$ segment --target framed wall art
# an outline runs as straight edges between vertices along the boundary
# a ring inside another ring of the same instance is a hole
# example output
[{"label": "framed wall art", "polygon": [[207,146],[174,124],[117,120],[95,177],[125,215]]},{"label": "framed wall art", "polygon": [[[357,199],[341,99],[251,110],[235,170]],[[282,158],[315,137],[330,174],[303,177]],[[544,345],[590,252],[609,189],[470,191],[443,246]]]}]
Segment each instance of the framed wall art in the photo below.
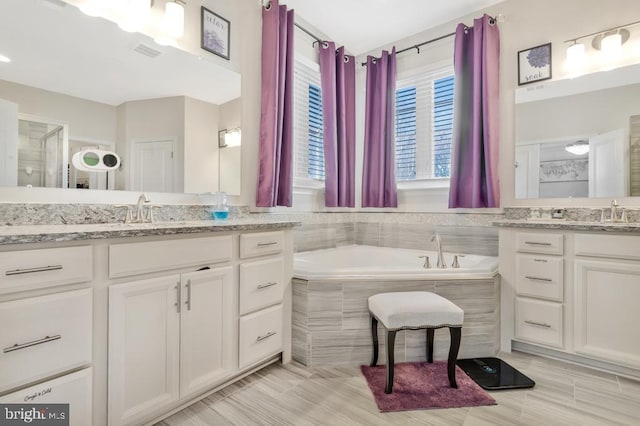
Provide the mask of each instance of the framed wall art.
[{"label": "framed wall art", "polygon": [[228,60],[230,57],[230,22],[203,6],[201,8],[201,48]]},{"label": "framed wall art", "polygon": [[538,46],[524,50],[518,51],[518,84],[523,85],[550,79],[552,78],[552,55],[551,42],[543,45]]}]

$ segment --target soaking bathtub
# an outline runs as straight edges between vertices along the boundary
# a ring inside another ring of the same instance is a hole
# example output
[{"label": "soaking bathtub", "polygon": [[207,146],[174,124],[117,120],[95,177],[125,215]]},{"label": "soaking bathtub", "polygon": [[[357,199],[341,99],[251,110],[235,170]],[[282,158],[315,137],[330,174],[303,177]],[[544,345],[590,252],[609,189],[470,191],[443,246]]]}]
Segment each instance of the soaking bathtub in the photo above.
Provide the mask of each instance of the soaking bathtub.
[{"label": "soaking bathtub", "polygon": [[[388,279],[392,280],[427,279],[431,278],[441,280],[470,279],[485,279],[492,278],[498,272],[498,258],[485,256],[457,254],[460,268],[452,268],[455,254],[445,252],[443,256],[448,268],[436,268],[437,253],[428,251],[359,245],[350,245],[334,248],[298,253],[294,254],[294,277],[307,280],[330,279]],[[431,265],[431,269],[424,268],[425,259],[420,257],[428,256]]]},{"label": "soaking bathtub", "polygon": [[[465,314],[459,358],[467,358],[495,356],[499,349],[499,281],[497,257],[470,255],[458,256],[459,268],[452,268],[454,253],[444,253],[447,269],[436,268],[437,253],[419,250],[353,245],[294,254],[293,300],[293,358],[308,366],[360,365],[369,363],[371,355],[370,321],[368,310],[368,296],[382,292],[405,291],[430,291],[445,297],[462,308]],[[420,331],[400,331],[396,337],[396,362],[425,360],[425,333]],[[449,346],[449,332],[437,330],[435,334],[434,358],[446,359]],[[424,259],[418,256],[429,256],[432,269],[423,268]]]}]

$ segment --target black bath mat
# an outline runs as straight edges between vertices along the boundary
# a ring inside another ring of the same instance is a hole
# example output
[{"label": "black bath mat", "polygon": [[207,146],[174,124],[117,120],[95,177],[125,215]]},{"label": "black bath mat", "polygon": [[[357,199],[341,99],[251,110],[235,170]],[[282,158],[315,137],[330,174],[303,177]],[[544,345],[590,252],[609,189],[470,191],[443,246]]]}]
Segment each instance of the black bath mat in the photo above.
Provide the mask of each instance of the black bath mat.
[{"label": "black bath mat", "polygon": [[534,386],[535,382],[504,361],[494,357],[483,358],[463,359],[457,360],[457,365],[480,386],[486,390],[500,390],[509,389],[530,388]]}]

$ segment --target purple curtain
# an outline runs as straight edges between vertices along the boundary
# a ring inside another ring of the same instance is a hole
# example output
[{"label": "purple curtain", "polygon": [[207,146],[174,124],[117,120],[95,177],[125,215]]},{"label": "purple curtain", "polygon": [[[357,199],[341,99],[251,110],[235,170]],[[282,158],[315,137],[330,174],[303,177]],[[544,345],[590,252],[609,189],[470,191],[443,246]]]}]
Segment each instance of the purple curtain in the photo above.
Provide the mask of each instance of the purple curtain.
[{"label": "purple curtain", "polygon": [[461,24],[456,28],[454,62],[455,74],[454,127],[453,133],[449,203],[449,208],[484,208],[499,207],[500,203],[498,164],[499,134],[499,28],[487,14],[481,18],[475,19],[473,28],[468,28]]},{"label": "purple curtain", "polygon": [[320,48],[320,67],[322,94],[324,154],[325,168],[325,206],[330,207],[355,207],[355,57],[344,54],[344,46],[336,50],[334,42],[323,42]]},{"label": "purple curtain", "polygon": [[278,0],[271,0],[268,6],[263,8],[262,45],[262,91],[259,148],[259,169],[256,199],[256,207],[292,206],[293,160],[293,115],[294,15],[293,9],[288,11],[285,5],[280,6]]},{"label": "purple curtain", "polygon": [[397,207],[397,194],[395,176],[395,98],[396,76],[396,54],[395,46],[391,52],[383,51],[381,58],[377,59],[370,56],[367,59],[366,98],[363,177],[362,192],[362,207]]}]

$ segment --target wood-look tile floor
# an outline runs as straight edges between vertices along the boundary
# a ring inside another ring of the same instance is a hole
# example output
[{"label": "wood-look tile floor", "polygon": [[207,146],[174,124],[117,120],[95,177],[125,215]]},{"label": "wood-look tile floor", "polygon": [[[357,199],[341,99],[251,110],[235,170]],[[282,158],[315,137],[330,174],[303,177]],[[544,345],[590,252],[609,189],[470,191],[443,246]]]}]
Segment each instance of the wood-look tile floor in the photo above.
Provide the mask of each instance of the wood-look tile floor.
[{"label": "wood-look tile floor", "polygon": [[357,367],[331,368],[308,368],[294,362],[286,366],[274,364],[192,405],[157,424],[156,426],[235,425],[503,425],[574,425],[578,426],[597,425],[640,425],[640,382],[634,381],[586,368],[522,353],[515,352],[499,354],[503,359],[536,381],[534,389],[490,392],[497,402],[498,406],[413,411],[390,413],[379,413],[367,384]]}]

